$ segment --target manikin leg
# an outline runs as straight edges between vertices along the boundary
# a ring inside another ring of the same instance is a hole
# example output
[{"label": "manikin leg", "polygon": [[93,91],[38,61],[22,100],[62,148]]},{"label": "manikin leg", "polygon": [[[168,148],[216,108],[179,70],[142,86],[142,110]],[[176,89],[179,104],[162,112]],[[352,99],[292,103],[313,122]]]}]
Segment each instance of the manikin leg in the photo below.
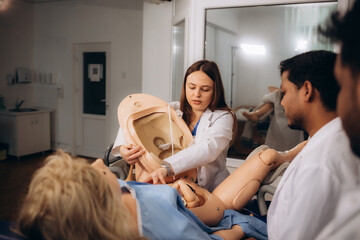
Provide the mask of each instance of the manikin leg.
[{"label": "manikin leg", "polygon": [[288,151],[284,152],[278,152],[272,149],[269,149],[256,153],[248,159],[236,170],[219,185],[212,193],[220,199],[221,199],[227,209],[241,210],[251,199],[258,190],[261,183],[270,171],[276,168],[283,163],[292,161],[295,156],[299,153],[306,144],[306,141]]},{"label": "manikin leg", "polygon": [[211,193],[192,182],[182,179],[181,179],[170,185],[175,188],[183,198],[186,206],[190,210],[203,222],[209,226],[215,226],[222,220],[224,209],[233,209],[239,211],[247,204],[258,190],[261,182],[271,170],[275,169],[284,162],[290,162],[302,149],[306,145],[306,141],[289,151],[283,152],[278,152],[272,149],[262,150],[253,154],[234,172],[228,177]]}]

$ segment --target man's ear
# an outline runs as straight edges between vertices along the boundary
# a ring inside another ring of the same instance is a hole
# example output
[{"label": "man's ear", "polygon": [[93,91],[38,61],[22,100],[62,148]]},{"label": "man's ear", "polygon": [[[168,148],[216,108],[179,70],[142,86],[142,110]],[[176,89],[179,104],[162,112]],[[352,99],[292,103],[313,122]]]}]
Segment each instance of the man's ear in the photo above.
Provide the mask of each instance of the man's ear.
[{"label": "man's ear", "polygon": [[305,101],[309,102],[312,101],[313,97],[314,97],[313,92],[313,87],[310,81],[306,80],[304,83],[303,87],[304,89],[303,88],[304,93],[303,91]]}]

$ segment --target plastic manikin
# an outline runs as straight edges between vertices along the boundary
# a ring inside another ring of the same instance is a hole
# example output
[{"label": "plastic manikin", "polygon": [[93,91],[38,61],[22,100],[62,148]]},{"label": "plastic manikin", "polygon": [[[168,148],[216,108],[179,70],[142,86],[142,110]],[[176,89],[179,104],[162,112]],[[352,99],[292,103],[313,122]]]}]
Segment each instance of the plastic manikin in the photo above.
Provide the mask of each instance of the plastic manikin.
[{"label": "plastic manikin", "polygon": [[[289,151],[283,152],[278,152],[272,149],[260,148],[260,150],[255,150],[240,167],[229,176],[211,193],[197,185],[193,180],[196,179],[196,169],[168,179],[171,186],[177,189],[184,202],[184,204],[208,226],[215,226],[221,221],[225,209],[241,210],[251,199],[258,190],[265,177],[272,171],[285,162],[290,162],[301,150],[307,142],[303,142],[296,147]],[[135,167],[136,180],[140,181],[153,171],[160,167],[161,160],[185,148],[190,145],[192,141],[192,137],[190,132],[184,121],[176,115],[175,111],[171,108],[162,100],[152,96],[144,94],[135,94],[129,96],[122,101],[118,110],[119,123],[122,130],[127,141],[136,145],[141,146],[146,150],[145,154],[141,157]],[[174,179],[178,179],[173,184]],[[172,130],[170,134],[170,126]]]},{"label": "plastic manikin", "polygon": [[286,162],[290,162],[301,150],[306,145],[305,141],[291,150],[286,152],[277,152],[276,150],[270,149],[261,150],[253,152],[242,165],[229,176],[211,193],[195,184],[185,179],[180,179],[170,185],[178,190],[184,201],[186,206],[206,224],[209,226],[216,226],[222,218],[224,209],[231,209],[239,211],[249,202],[259,189],[261,183],[268,174],[282,164]]},{"label": "plastic manikin", "polygon": [[[169,106],[165,101],[153,96],[145,94],[133,94],[126,97],[120,104],[118,108],[118,118],[121,129],[127,142],[142,147],[146,151],[135,165],[135,180],[141,182],[148,178],[149,174],[160,167],[161,161],[170,156],[188,147],[192,143],[193,138],[186,124],[181,117],[178,116],[174,109]],[[176,179],[180,178],[186,178],[192,181],[196,181],[196,169],[171,177],[167,178],[165,182],[172,182]]]}]

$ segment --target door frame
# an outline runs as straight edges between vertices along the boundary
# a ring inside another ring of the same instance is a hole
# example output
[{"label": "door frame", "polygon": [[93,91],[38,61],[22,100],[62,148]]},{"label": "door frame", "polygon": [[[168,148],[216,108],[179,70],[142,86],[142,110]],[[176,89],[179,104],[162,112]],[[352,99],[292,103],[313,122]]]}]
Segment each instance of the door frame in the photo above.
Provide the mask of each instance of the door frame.
[{"label": "door frame", "polygon": [[[102,158],[107,146],[105,146],[110,135],[110,112],[109,114],[110,104],[111,76],[110,72],[111,68],[111,42],[100,42],[98,43],[77,43],[73,44],[73,64],[74,68],[73,75],[73,97],[74,101],[73,114],[73,124],[74,128],[73,135],[72,155],[79,155],[96,158]],[[86,118],[90,118],[98,120],[105,120],[104,147],[102,150],[86,149],[84,148],[83,117],[83,80],[83,52],[105,52],[106,58],[106,85],[105,114],[104,116],[89,114],[85,114]]]}]

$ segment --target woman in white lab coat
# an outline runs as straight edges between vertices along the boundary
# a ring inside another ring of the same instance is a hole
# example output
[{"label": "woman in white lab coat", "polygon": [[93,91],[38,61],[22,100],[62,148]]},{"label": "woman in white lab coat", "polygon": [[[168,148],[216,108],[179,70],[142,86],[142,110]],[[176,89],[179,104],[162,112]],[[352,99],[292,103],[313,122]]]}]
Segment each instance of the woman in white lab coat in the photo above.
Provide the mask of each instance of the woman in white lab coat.
[{"label": "woman in white lab coat", "polygon": [[[159,183],[165,183],[165,177],[184,172],[191,169],[197,168],[197,182],[199,186],[203,187],[211,192],[218,185],[229,175],[226,165],[226,157],[229,146],[236,129],[236,117],[226,103],[223,85],[218,67],[215,62],[204,60],[200,60],[191,65],[185,74],[180,102],[170,104],[177,110],[179,110],[183,113],[182,117],[188,126],[194,137],[194,144],[170,157],[166,158],[162,163],[160,168],[154,171],[151,175],[154,184]],[[144,152],[141,148],[127,143],[120,129],[116,140],[114,144],[113,154],[119,153],[130,164],[134,164]]]}]

